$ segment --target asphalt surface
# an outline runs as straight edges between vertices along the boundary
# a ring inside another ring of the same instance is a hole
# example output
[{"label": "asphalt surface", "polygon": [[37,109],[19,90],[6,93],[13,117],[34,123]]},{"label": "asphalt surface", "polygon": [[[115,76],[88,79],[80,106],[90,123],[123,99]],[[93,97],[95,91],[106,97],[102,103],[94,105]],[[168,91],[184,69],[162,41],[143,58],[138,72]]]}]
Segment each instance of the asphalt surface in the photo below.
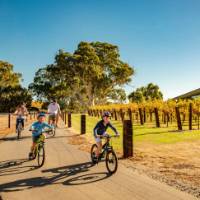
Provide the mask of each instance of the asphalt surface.
[{"label": "asphalt surface", "polygon": [[44,200],[49,199],[64,200],[68,199],[73,200],[126,200],[194,200],[196,198],[186,193],[180,191],[163,183],[158,182],[144,175],[142,175],[126,167],[119,163],[119,167],[117,173],[111,176],[107,172],[104,161],[96,165],[92,165],[90,161],[90,156],[88,153],[78,150],[77,146],[70,145],[67,141],[71,134],[65,127],[57,129],[56,137],[47,139],[45,143],[46,157],[45,163],[43,167],[37,169],[37,164],[36,160],[30,161],[27,159],[31,143],[31,133],[26,130],[23,131],[21,140],[16,140],[16,135],[12,134],[0,139],[0,195],[3,200]]}]

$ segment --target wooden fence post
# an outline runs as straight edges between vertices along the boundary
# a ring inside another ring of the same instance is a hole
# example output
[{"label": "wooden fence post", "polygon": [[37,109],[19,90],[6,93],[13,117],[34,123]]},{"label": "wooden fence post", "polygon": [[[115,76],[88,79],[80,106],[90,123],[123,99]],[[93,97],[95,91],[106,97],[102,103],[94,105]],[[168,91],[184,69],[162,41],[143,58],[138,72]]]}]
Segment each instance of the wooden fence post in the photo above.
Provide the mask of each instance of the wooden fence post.
[{"label": "wooden fence post", "polygon": [[68,127],[70,128],[72,126],[71,119],[71,113],[69,111],[68,116]]},{"label": "wooden fence post", "polygon": [[81,134],[85,134],[86,132],[86,116],[87,115],[83,114],[81,116]]},{"label": "wooden fence post", "polygon": [[131,120],[124,120],[123,123],[123,157],[125,158],[133,156],[133,133],[132,124]]},{"label": "wooden fence post", "polygon": [[67,119],[66,110],[64,113],[64,122],[66,126],[66,117]]},{"label": "wooden fence post", "polygon": [[8,128],[11,128],[11,113],[9,111],[8,118]]},{"label": "wooden fence post", "polygon": [[189,106],[189,130],[192,130],[192,113],[193,115],[192,103],[190,103]]},{"label": "wooden fence post", "polygon": [[182,130],[182,126],[180,114],[179,107],[177,106],[175,107],[177,122],[178,130]]}]

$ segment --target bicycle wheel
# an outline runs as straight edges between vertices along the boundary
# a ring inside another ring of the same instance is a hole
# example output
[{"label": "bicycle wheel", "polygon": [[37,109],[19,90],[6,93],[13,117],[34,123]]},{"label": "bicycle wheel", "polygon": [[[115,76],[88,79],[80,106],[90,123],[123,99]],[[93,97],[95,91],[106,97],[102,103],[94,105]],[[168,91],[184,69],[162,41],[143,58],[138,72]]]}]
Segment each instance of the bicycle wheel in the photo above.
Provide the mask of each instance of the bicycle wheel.
[{"label": "bicycle wheel", "polygon": [[17,129],[17,139],[20,139],[21,135],[22,128],[22,124],[20,123],[19,122]]},{"label": "bicycle wheel", "polygon": [[91,148],[91,160],[94,165],[97,161],[96,156],[96,152],[98,148],[96,144],[93,144]]},{"label": "bicycle wheel", "polygon": [[52,131],[52,136],[54,137],[56,133],[56,129],[54,128]]},{"label": "bicycle wheel", "polygon": [[45,152],[44,145],[43,144],[39,144],[38,147],[37,155],[38,161],[38,166],[41,167],[43,166],[45,159]]},{"label": "bicycle wheel", "polygon": [[109,150],[106,155],[106,160],[105,158],[106,165],[106,169],[107,167],[108,172],[112,174],[116,172],[118,167],[118,160],[116,155],[114,151],[113,150]]}]

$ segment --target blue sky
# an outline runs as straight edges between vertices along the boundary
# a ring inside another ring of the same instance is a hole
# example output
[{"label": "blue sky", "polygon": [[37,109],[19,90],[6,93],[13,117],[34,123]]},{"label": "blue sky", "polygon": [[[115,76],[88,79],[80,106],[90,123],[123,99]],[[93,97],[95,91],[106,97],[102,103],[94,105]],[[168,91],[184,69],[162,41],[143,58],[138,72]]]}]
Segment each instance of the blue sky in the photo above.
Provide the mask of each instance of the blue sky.
[{"label": "blue sky", "polygon": [[165,99],[176,96],[191,90],[199,88],[200,70],[200,0],[86,0],[0,0],[0,60],[8,61],[14,65],[14,70],[23,74],[24,81],[22,85],[27,86],[33,80],[34,74],[37,69],[53,62],[54,57],[59,48],[73,53],[80,41],[99,41],[112,43],[118,45],[120,49],[121,59],[126,62],[135,67],[136,73],[130,86],[126,87],[127,94],[137,87],[145,85],[150,82],[158,84],[164,94]]}]

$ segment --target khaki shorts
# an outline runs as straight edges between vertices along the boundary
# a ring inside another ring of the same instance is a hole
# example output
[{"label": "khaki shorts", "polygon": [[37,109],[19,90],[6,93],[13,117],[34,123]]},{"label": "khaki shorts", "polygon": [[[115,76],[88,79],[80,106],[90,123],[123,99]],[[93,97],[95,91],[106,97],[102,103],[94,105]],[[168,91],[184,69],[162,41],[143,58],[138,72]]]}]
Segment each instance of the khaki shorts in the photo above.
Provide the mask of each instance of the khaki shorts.
[{"label": "khaki shorts", "polygon": [[50,114],[49,116],[49,120],[54,120],[55,122],[57,115],[55,114]]}]

